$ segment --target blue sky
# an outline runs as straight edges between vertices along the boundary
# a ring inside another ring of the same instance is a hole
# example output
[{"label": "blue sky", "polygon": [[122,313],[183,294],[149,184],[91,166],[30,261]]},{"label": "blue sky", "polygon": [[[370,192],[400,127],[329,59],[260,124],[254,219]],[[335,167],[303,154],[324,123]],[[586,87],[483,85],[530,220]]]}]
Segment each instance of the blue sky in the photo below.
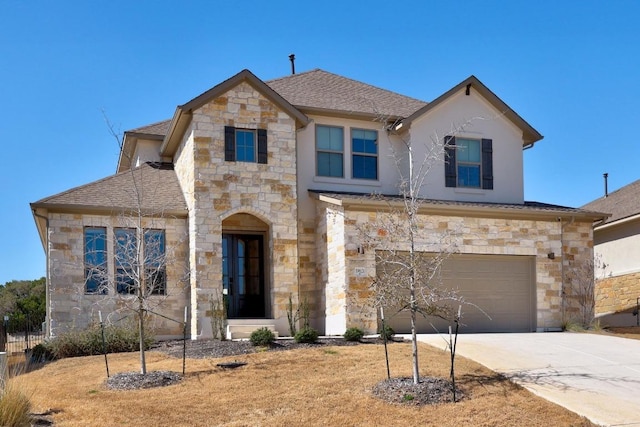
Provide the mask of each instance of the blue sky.
[{"label": "blue sky", "polygon": [[[0,142],[5,159],[0,170],[0,284],[15,279],[35,279],[45,274],[45,259],[28,203],[114,173],[119,149],[105,123],[103,111],[120,132],[172,117],[175,107],[247,67],[264,81],[290,73],[289,53],[296,53],[296,71],[322,69],[427,101],[435,98],[473,73],[546,138],[525,153],[525,199],[578,207],[603,195],[603,173],[608,171],[610,192],[639,178],[637,163],[640,147],[633,139],[639,119],[640,2],[630,1],[424,1],[240,1],[132,1],[0,0]],[[630,161],[623,163],[617,149]]]}]

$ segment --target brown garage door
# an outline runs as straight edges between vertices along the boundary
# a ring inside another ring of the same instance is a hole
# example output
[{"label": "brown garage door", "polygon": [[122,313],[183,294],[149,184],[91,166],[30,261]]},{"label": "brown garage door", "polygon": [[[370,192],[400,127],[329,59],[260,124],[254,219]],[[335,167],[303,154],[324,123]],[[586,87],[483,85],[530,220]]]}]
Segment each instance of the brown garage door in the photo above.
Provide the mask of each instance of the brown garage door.
[{"label": "brown garage door", "polygon": [[[460,332],[528,332],[535,331],[535,281],[534,258],[525,256],[467,255],[458,254],[448,258],[443,266],[443,286],[449,289],[457,289],[466,301],[476,305],[462,305],[463,317]],[[393,315],[393,310],[387,308],[386,320],[397,333],[410,333],[410,314],[404,311]],[[428,318],[418,315],[418,333],[435,333],[434,325],[440,333],[448,331],[449,323],[437,318]]]}]

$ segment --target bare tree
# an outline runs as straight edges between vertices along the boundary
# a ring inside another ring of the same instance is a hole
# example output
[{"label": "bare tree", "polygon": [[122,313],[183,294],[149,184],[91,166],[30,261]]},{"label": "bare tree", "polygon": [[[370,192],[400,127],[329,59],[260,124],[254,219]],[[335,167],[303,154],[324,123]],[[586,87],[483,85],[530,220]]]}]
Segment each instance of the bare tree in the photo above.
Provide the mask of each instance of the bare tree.
[{"label": "bare tree", "polygon": [[[120,209],[118,216],[119,227],[114,228],[113,259],[113,273],[109,273],[108,268],[106,236],[100,232],[85,235],[85,267],[86,287],[89,292],[104,295],[101,304],[115,303],[116,309],[113,313],[133,312],[137,317],[141,374],[146,374],[145,339],[147,335],[145,321],[149,314],[156,314],[179,323],[182,319],[171,319],[154,311],[171,295],[167,282],[167,266],[172,266],[176,283],[172,292],[181,292],[188,281],[189,271],[182,257],[180,247],[187,235],[173,236],[173,240],[168,244],[165,232],[166,224],[174,218],[164,211],[162,207],[150,207],[148,201],[154,199],[161,188],[161,183],[153,181],[150,169],[131,167],[128,172],[129,176],[127,193],[131,203],[130,207]],[[105,117],[110,133],[118,142],[122,155],[127,155],[122,148],[122,140],[109,120]]]},{"label": "bare tree", "polygon": [[[462,303],[462,298],[452,289],[448,289],[443,286],[441,273],[443,262],[458,250],[457,241],[459,230],[450,228],[439,230],[426,224],[428,220],[422,211],[425,201],[423,189],[427,177],[433,166],[444,161],[448,147],[453,147],[452,140],[434,136],[424,143],[424,157],[416,159],[413,143],[396,132],[396,123],[384,127],[386,131],[402,142],[392,153],[400,177],[399,188],[399,197],[397,201],[388,201],[386,210],[376,213],[376,220],[360,226],[360,232],[364,239],[366,247],[374,250],[377,269],[372,285],[374,303],[375,307],[391,307],[399,311],[409,311],[411,327],[413,383],[419,383],[418,354],[416,321],[418,315],[439,317],[450,320],[454,320],[453,302]],[[462,125],[451,129],[453,135],[461,131]]]},{"label": "bare tree", "polygon": [[[573,320],[577,322],[581,327],[586,328],[592,326],[595,315],[595,289],[596,277],[598,273],[603,274],[606,268],[606,265],[599,254],[595,254],[593,258],[586,261],[582,260],[570,260],[566,274],[566,284],[564,288],[563,303],[566,305],[565,310],[565,322]],[[577,313],[571,317],[570,313]]]}]

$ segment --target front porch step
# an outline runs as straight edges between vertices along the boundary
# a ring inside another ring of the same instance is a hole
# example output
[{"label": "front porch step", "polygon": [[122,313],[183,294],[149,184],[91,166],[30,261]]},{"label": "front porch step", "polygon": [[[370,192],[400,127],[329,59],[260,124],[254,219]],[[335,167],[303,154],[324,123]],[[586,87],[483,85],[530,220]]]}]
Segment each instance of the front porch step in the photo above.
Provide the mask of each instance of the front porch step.
[{"label": "front porch step", "polygon": [[226,331],[226,338],[230,340],[237,339],[249,339],[252,332],[258,329],[265,327],[272,331],[277,338],[279,333],[277,332],[274,324],[228,324]]}]

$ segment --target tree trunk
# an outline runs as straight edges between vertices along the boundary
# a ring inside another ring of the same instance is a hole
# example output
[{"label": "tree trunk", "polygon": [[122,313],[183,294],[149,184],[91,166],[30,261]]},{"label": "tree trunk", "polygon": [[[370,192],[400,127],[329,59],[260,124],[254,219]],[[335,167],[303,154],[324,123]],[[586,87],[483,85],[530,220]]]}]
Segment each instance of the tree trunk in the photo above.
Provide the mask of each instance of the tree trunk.
[{"label": "tree trunk", "polygon": [[138,315],[139,319],[139,342],[140,356],[141,374],[146,375],[147,371],[146,368],[145,347],[144,316],[144,309],[141,302],[139,309]]},{"label": "tree trunk", "polygon": [[412,308],[411,313],[411,323],[412,345],[412,351],[413,373],[413,384],[419,384],[420,380],[419,374],[418,353],[417,341],[416,324],[416,310]]}]

